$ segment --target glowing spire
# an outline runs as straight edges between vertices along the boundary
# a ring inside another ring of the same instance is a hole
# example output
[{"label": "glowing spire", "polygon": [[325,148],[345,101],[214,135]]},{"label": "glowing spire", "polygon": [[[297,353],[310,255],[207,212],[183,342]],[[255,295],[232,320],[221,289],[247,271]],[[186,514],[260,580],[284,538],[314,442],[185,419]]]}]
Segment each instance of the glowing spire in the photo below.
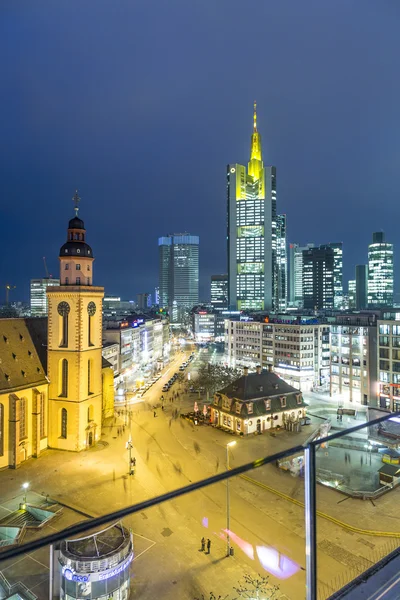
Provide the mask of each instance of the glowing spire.
[{"label": "glowing spire", "polygon": [[251,150],[250,161],[248,165],[248,173],[255,179],[259,179],[261,172],[263,168],[262,157],[261,140],[261,136],[258,132],[257,127],[257,105],[254,101],[253,126],[253,132],[251,138]]}]

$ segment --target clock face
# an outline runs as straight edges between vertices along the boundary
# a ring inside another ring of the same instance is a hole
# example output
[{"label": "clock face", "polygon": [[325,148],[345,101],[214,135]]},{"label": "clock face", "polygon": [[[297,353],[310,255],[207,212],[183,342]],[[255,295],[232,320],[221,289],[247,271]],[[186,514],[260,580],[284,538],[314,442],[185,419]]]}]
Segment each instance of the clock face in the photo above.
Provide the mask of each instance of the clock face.
[{"label": "clock face", "polygon": [[96,313],[96,304],[92,301],[90,302],[89,303],[87,309],[89,315],[92,316]]},{"label": "clock face", "polygon": [[59,303],[57,308],[59,316],[66,316],[68,315],[70,311],[70,307],[68,303],[64,301],[60,303]]}]

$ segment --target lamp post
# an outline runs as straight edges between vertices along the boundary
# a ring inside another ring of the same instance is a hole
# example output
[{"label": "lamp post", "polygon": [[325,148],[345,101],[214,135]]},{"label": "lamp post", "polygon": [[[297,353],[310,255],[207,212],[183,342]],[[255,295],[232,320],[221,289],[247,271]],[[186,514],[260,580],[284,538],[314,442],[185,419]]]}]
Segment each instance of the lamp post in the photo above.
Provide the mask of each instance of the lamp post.
[{"label": "lamp post", "polygon": [[[227,495],[226,497],[227,515],[227,557],[231,556],[230,555],[230,497],[229,482],[229,478],[227,478],[226,483],[226,489]],[[229,469],[229,447],[236,445],[236,441],[232,441],[226,444],[226,466],[227,472]]]},{"label": "lamp post", "polygon": [[23,502],[26,506],[27,489],[29,488],[29,484],[30,483],[26,482],[22,484],[22,487],[24,491]]},{"label": "lamp post", "polygon": [[126,443],[126,449],[128,450],[129,456],[129,475],[132,475],[132,469],[131,454],[133,446],[132,443],[131,437],[130,436],[128,440]]}]

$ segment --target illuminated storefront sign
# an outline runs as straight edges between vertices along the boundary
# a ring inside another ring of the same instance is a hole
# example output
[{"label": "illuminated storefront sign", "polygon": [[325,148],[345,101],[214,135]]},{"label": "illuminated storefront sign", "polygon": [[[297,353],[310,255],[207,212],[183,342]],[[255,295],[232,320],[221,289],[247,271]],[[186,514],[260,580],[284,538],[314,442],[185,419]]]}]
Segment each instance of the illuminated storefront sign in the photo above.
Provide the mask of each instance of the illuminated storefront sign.
[{"label": "illuminated storefront sign", "polygon": [[94,573],[86,574],[84,575],[77,573],[72,569],[68,567],[64,566],[62,569],[62,573],[65,578],[69,581],[80,583],[87,583],[90,581],[103,581],[111,578],[119,574],[125,570],[129,565],[133,559],[133,555],[132,551],[129,555],[121,564],[114,568],[106,571]]},{"label": "illuminated storefront sign", "polygon": [[67,580],[81,583],[85,583],[89,581],[90,575],[81,575],[77,573],[71,569],[65,566],[62,569],[62,573],[63,575]]},{"label": "illuminated storefront sign", "polygon": [[110,578],[119,574],[129,565],[133,558],[133,553],[132,553],[125,559],[126,560],[117,567],[108,571],[101,573],[98,574],[97,579],[100,580],[105,580]]}]

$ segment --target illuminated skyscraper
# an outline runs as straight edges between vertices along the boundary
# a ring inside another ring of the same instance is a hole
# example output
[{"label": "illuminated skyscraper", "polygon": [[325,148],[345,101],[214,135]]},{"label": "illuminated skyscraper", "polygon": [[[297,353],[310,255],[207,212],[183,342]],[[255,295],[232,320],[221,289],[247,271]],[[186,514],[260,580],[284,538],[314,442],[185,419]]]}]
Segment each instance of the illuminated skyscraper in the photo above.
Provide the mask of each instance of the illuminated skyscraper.
[{"label": "illuminated skyscraper", "polygon": [[367,289],[368,285],[367,276],[368,270],[366,265],[356,265],[355,269],[356,285],[356,307],[358,310],[367,308]]},{"label": "illuminated skyscraper", "polygon": [[228,257],[228,296],[230,309],[270,310],[276,306],[278,293],[275,291],[277,272],[275,265],[277,252],[276,180],[276,167],[264,165],[262,158],[261,137],[257,129],[256,103],[254,105],[253,132],[251,138],[250,160],[247,167],[239,164],[230,164],[227,168],[227,204],[228,220],[227,235]]},{"label": "illuminated skyscraper", "polygon": [[175,322],[181,318],[182,309],[190,309],[199,302],[199,237],[185,233],[183,234],[174,234],[159,238],[159,284],[160,306],[169,308],[172,319]]},{"label": "illuminated skyscraper", "polygon": [[214,309],[220,311],[228,309],[228,282],[227,275],[211,275],[211,303]]},{"label": "illuminated skyscraper", "polygon": [[303,251],[314,247],[314,243],[310,243],[304,246],[300,246],[297,244],[290,244],[289,249],[289,271],[290,275],[289,290],[289,301],[290,305],[302,308],[303,306]]},{"label": "illuminated skyscraper", "polygon": [[60,279],[47,278],[37,279],[32,279],[30,283],[30,301],[31,315],[34,317],[40,317],[47,316],[48,312],[48,305],[46,291],[48,286],[60,286]]},{"label": "illuminated skyscraper", "polygon": [[275,310],[282,311],[286,310],[287,306],[287,255],[286,232],[286,215],[277,215],[276,220],[276,253],[273,257],[275,267],[275,271],[273,279],[274,293],[274,306]]},{"label": "illuminated skyscraper", "polygon": [[355,309],[356,307],[356,280],[349,280],[348,283],[348,305],[349,309]]},{"label": "illuminated skyscraper", "polygon": [[385,242],[383,232],[375,232],[373,235],[373,241],[368,248],[368,305],[372,307],[389,306],[393,305],[394,282],[393,263],[393,244]]},{"label": "illuminated skyscraper", "polygon": [[334,308],[339,309],[343,308],[343,244],[341,241],[336,243],[329,243],[329,247],[333,248],[334,254],[334,278],[333,282],[334,288]]},{"label": "illuminated skyscraper", "polygon": [[326,245],[303,251],[303,290],[304,308],[309,309],[334,309],[334,250],[330,245]]}]

